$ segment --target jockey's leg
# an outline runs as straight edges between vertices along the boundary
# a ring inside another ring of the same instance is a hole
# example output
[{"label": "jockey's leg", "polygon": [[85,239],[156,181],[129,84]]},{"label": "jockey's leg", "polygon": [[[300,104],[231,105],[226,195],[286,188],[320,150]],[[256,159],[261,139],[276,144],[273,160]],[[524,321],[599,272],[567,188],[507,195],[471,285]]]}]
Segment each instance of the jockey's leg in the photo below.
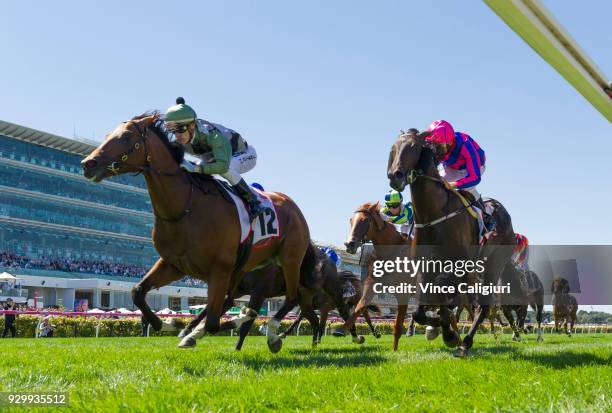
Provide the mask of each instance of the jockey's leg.
[{"label": "jockey's leg", "polygon": [[182,278],[184,274],[180,273],[177,269],[160,258],[137,285],[132,288],[132,299],[134,303],[141,311],[144,317],[157,332],[163,328],[168,331],[173,331],[175,328],[173,323],[162,322],[159,318],[150,308],[145,299],[147,293],[152,289],[159,288]]},{"label": "jockey's leg", "polygon": [[220,175],[224,178],[227,179],[237,192],[242,199],[247,203],[251,221],[255,219],[258,215],[262,213],[263,209],[258,198],[241,176],[241,174],[249,171],[255,166],[257,157],[254,147],[250,146],[245,152],[232,156],[227,173]]}]

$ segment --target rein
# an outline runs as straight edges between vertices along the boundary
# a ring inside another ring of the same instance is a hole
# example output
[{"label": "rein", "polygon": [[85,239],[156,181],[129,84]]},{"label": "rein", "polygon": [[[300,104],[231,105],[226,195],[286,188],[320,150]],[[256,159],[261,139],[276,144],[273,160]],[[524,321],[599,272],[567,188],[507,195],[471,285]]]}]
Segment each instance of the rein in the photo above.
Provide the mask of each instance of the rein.
[{"label": "rein", "polygon": [[467,211],[474,219],[478,220],[478,216],[474,210],[470,207],[475,203],[469,201],[457,190],[449,186],[448,182],[442,179],[433,177],[427,175],[420,169],[413,169],[406,175],[406,180],[409,185],[414,184],[419,177],[424,178],[438,183],[443,185],[447,191],[454,193],[460,200],[464,207],[458,209],[451,213],[434,220],[427,223],[419,224],[415,222],[415,228],[427,228],[438,224],[463,213]]},{"label": "rein", "polygon": [[[130,149],[120,156],[120,161],[112,161],[106,168],[116,176],[122,167],[131,167],[139,170],[134,176],[147,172],[162,176],[176,176],[182,173],[181,169],[178,166],[175,171],[171,172],[157,170],[151,166],[151,156],[148,149],[148,141],[146,133],[146,127],[143,131],[138,125],[135,125],[138,131],[140,138]],[[167,218],[160,216],[152,204],[152,207],[155,218],[165,222],[178,222],[191,212],[191,207],[194,190],[194,184],[192,179],[188,179],[190,186],[189,194],[182,212],[177,217]],[[134,165],[127,162],[131,154],[141,148],[141,142],[144,149],[145,163],[141,166]]]}]

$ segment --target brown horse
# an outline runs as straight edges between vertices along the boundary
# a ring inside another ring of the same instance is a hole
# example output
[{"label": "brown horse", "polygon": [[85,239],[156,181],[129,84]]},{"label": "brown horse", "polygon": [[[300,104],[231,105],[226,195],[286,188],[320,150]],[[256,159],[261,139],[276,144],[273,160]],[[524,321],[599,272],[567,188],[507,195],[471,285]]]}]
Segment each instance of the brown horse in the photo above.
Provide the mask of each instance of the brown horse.
[{"label": "brown horse", "polygon": [[[268,346],[273,353],[279,351],[283,343],[277,332],[280,321],[298,302],[298,287],[301,270],[308,272],[309,268],[300,268],[310,242],[309,230],[305,219],[298,207],[288,196],[275,192],[266,193],[275,205],[279,226],[283,232],[264,247],[252,250],[242,262],[238,258],[240,243],[240,225],[236,209],[229,204],[218,185],[209,177],[191,175],[178,167],[184,153],[183,147],[170,142],[158,112],[141,115],[122,123],[108,135],[103,143],[82,161],[85,177],[97,183],[106,178],[127,173],[143,173],[151,199],[155,220],[152,236],[154,245],[160,256],[158,260],[132,291],[133,302],[156,330],[176,330],[172,323],[163,323],[151,310],[144,299],[148,291],[161,287],[188,275],[206,281],[208,285],[208,314],[204,326],[200,326],[192,333],[199,337],[206,332],[213,334],[219,330],[225,302],[229,300],[245,272],[273,261],[281,266],[286,285],[285,304],[268,325]],[[251,309],[243,315],[249,319],[255,317],[257,312]]]},{"label": "brown horse", "polygon": [[[381,260],[388,251],[382,251],[380,247],[389,246],[405,246],[407,251],[411,241],[398,232],[394,225],[383,220],[380,214],[380,203],[365,203],[358,208],[350,220],[351,230],[345,245],[347,252],[353,254],[365,243],[372,242],[374,246],[374,255]],[[372,274],[373,256],[368,265],[368,272],[364,284],[362,297],[357,304],[353,314],[345,323],[344,328],[349,329],[353,326],[358,316],[362,314],[372,302],[374,295],[374,288],[375,279]],[[394,326],[394,340],[393,349],[397,350],[398,342],[403,330],[403,317],[396,319]],[[407,305],[398,304],[398,313],[406,313]]]},{"label": "brown horse", "polygon": [[570,337],[577,317],[578,304],[576,298],[570,294],[570,289],[569,282],[564,278],[558,276],[554,278],[551,288],[551,292],[553,293],[553,314],[555,326],[555,331],[559,333],[559,326],[565,329],[565,333]]},{"label": "brown horse", "polygon": [[[342,271],[337,274],[342,284],[342,288],[345,292],[345,297],[344,301],[350,308],[354,308],[362,298],[362,284],[359,277],[350,271]],[[337,307],[335,303],[327,295],[320,292],[313,296],[312,308],[320,310],[320,317],[317,338],[319,343],[324,334],[329,313]],[[373,336],[377,338],[381,338],[381,335],[372,323],[369,313],[371,311],[380,313],[380,309],[374,304],[369,304],[363,314],[364,318]],[[302,310],[299,316],[281,336],[287,336],[294,330],[307,315]],[[353,340],[358,343],[363,343],[363,337],[354,335]],[[313,329],[316,327],[311,323]],[[351,331],[354,332],[354,325]]]},{"label": "brown horse", "polygon": [[[463,198],[439,176],[434,156],[437,149],[424,141],[430,132],[419,133],[415,128],[406,133],[402,132],[390,150],[387,172],[391,188],[401,192],[409,184],[415,215],[416,230],[415,237],[417,245],[433,246],[433,257],[449,259],[477,259],[487,257],[481,283],[497,285],[502,271],[510,261],[515,240],[510,217],[504,207],[496,201],[491,200],[495,207],[494,218],[497,224],[496,235],[489,240],[484,247],[479,248],[479,228],[478,221],[472,217],[466,202],[475,202],[469,193],[463,193]],[[444,305],[456,299],[451,294],[440,296],[439,318],[427,316],[424,305],[419,305],[413,316],[416,322],[434,327],[441,326],[445,344],[451,348],[461,344],[455,355],[461,357],[466,356],[473,343],[473,338],[488,312],[490,296],[478,296],[480,306],[478,314],[462,342],[457,332],[451,328],[451,320],[450,305]],[[457,283],[457,277],[451,274],[421,273],[421,282],[438,284]],[[500,245],[510,246],[503,248],[495,248]],[[403,315],[398,310],[398,317]]]}]

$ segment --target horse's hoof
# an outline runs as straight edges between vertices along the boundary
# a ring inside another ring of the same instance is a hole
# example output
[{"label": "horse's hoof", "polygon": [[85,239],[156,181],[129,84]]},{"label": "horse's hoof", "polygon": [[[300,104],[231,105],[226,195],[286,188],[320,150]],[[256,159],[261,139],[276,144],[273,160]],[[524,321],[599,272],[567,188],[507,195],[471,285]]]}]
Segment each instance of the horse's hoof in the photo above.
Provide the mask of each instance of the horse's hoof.
[{"label": "horse's hoof", "polygon": [[179,343],[178,347],[181,348],[191,348],[195,347],[197,343],[196,339],[192,337],[187,336],[183,338],[183,340]]},{"label": "horse's hoof", "polygon": [[179,333],[177,337],[182,339],[188,335],[191,331],[190,331],[186,329],[182,329]]},{"label": "horse's hoof", "polygon": [[469,349],[463,346],[460,346],[453,354],[454,356],[458,358],[464,358],[468,355]]},{"label": "horse's hoof", "polygon": [[332,333],[332,335],[335,337],[344,337],[346,336],[346,332],[344,328],[340,327],[341,328],[335,329]]},{"label": "horse's hoof", "polygon": [[445,336],[443,336],[444,342],[445,345],[450,348],[454,348],[458,346],[461,342],[460,337],[458,333],[454,331],[451,331],[449,335]]},{"label": "horse's hoof", "polygon": [[440,328],[438,327],[427,326],[426,329],[426,336],[427,340],[433,340],[438,337],[438,336],[440,333]]},{"label": "horse's hoof", "polygon": [[359,336],[353,337],[353,342],[359,344],[363,344],[365,341],[365,337],[361,335],[357,335]]},{"label": "horse's hoof", "polygon": [[280,338],[275,341],[272,342],[268,341],[268,345],[270,352],[275,353],[277,353],[281,350],[282,346],[282,341]]},{"label": "horse's hoof", "polygon": [[377,339],[381,338],[382,335],[380,334],[382,333],[376,332],[374,335],[375,338]]},{"label": "horse's hoof", "polygon": [[280,339],[282,339],[286,338],[286,334],[285,333],[281,333],[278,335]]}]

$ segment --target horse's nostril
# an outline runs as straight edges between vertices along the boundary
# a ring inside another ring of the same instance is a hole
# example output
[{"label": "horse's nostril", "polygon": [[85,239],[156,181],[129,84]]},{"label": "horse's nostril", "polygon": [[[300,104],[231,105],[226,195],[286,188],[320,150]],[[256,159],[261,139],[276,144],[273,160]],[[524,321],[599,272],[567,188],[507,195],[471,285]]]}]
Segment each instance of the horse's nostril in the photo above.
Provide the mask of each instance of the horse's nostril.
[{"label": "horse's nostril", "polygon": [[397,179],[402,179],[404,175],[403,172],[399,171],[398,171],[394,173],[394,177]]},{"label": "horse's nostril", "polygon": [[91,159],[84,162],[83,163],[83,168],[86,169],[91,169],[96,167],[97,165],[97,161],[93,159]]}]

